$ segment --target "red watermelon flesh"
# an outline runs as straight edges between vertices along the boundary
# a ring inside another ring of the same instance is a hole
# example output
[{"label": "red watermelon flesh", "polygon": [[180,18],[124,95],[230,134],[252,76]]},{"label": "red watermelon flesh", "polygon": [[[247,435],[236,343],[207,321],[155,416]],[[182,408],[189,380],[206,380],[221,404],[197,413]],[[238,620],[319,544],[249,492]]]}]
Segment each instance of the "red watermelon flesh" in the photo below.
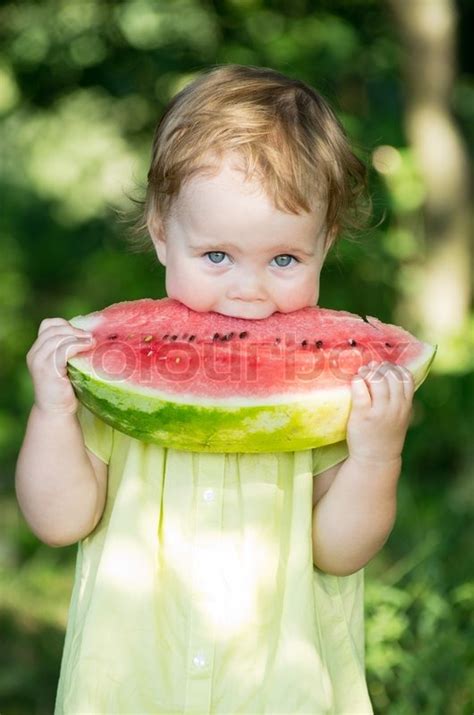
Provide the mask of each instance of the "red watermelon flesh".
[{"label": "red watermelon flesh", "polygon": [[386,361],[406,366],[412,371],[417,388],[425,378],[437,348],[420,341],[398,326],[386,324],[373,317],[362,318],[350,312],[311,307],[288,313],[276,313],[262,320],[235,318],[212,312],[199,314],[174,299],[123,301],[88,315],[74,317],[70,323],[93,332],[96,340],[94,348],[69,360],[69,373],[80,399],[107,422],[130,435],[165,446],[200,451],[267,451],[297,449],[323,445],[343,439],[350,406],[350,381],[363,364]]}]

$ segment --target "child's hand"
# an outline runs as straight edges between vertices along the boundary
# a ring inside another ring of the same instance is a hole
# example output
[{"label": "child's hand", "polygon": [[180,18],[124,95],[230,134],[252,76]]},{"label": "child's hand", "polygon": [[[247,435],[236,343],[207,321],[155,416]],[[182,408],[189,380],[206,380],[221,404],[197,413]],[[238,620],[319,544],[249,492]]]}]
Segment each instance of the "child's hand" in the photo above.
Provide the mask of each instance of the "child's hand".
[{"label": "child's hand", "polygon": [[386,362],[378,365],[373,362],[367,367],[361,368],[351,382],[352,406],[347,428],[347,441],[350,455],[367,462],[377,462],[394,460],[400,457],[410,419],[414,388],[413,377],[408,369]]},{"label": "child's hand", "polygon": [[26,356],[26,361],[34,384],[35,404],[43,411],[56,413],[73,414],[77,411],[78,402],[67,374],[66,364],[68,359],[81,351],[91,349],[94,343],[86,336],[90,334],[71,325],[67,320],[60,318],[50,318],[42,321],[39,327],[38,336]]}]

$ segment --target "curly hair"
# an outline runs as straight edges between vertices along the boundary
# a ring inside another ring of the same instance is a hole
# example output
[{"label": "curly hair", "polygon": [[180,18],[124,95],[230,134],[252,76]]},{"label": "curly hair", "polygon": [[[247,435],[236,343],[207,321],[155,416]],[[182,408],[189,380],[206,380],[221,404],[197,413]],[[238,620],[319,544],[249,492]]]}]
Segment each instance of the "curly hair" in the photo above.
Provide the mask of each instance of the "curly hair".
[{"label": "curly hair", "polygon": [[[276,208],[294,214],[311,211],[318,201],[324,200],[326,207],[326,242],[328,248],[342,232],[362,226],[370,211],[370,200],[367,195],[367,167],[353,152],[343,127],[326,100],[314,89],[303,81],[291,78],[270,68],[228,64],[213,66],[203,71],[171,99],[155,128],[145,200],[132,199],[141,209],[130,231],[131,244],[139,250],[148,248],[150,227],[165,226],[183,182],[198,174],[211,175],[218,172],[218,159],[231,150],[239,155],[247,178],[256,175]],[[217,162],[210,162],[211,157],[217,157]]]}]

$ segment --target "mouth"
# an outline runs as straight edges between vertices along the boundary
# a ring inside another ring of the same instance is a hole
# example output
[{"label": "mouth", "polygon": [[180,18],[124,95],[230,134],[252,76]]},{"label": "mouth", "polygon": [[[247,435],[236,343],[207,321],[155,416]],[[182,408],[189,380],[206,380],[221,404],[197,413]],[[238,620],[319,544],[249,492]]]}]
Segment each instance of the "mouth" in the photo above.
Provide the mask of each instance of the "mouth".
[{"label": "mouth", "polygon": [[232,317],[243,319],[248,319],[253,320],[264,319],[270,316],[276,310],[271,310],[265,309],[260,306],[255,306],[253,310],[250,306],[247,310],[241,306],[235,309],[231,309],[228,311],[218,311],[225,315]]}]

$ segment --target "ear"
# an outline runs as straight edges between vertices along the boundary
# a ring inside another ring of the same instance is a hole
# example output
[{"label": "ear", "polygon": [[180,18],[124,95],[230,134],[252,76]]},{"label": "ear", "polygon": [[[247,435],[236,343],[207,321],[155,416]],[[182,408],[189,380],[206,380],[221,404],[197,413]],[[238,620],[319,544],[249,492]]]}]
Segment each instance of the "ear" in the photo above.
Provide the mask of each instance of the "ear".
[{"label": "ear", "polygon": [[162,265],[166,267],[166,238],[163,223],[161,219],[155,215],[148,218],[147,223],[148,230],[156,251],[159,260]]}]

